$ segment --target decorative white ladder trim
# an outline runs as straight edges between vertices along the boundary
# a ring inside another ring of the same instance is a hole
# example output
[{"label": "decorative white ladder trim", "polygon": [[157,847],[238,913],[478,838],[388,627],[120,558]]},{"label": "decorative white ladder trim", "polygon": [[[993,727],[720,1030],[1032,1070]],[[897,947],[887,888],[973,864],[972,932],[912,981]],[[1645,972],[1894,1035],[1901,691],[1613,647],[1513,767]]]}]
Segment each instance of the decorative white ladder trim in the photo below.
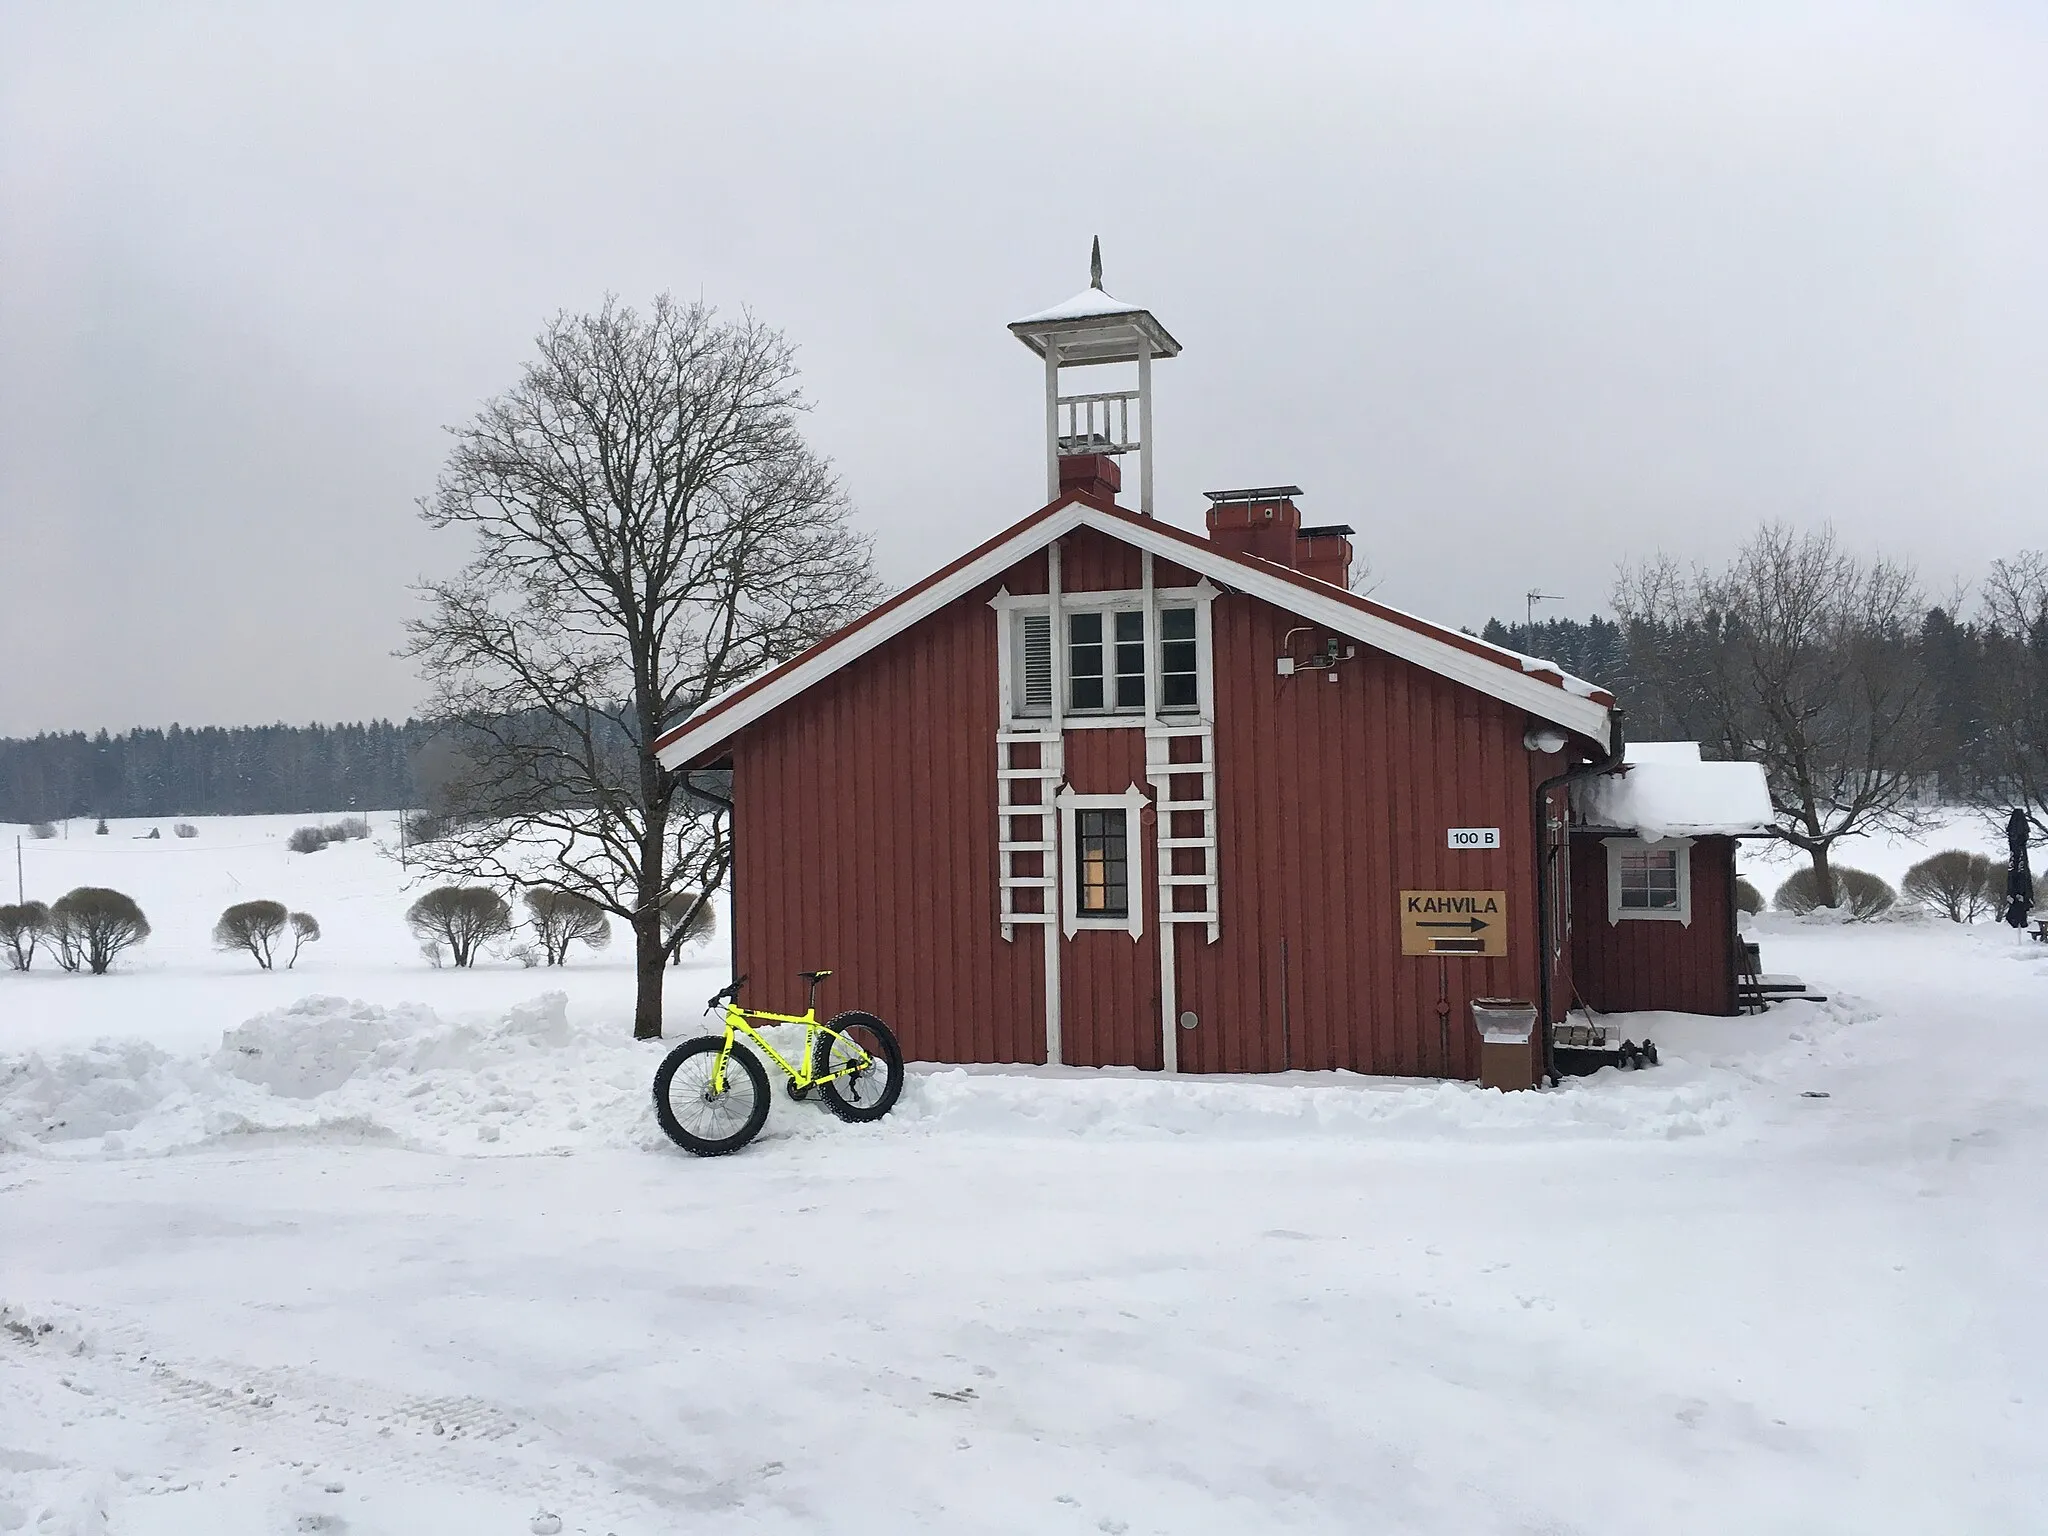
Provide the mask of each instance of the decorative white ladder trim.
[{"label": "decorative white ladder trim", "polygon": [[[999,811],[998,839],[999,913],[1003,940],[1012,941],[1016,924],[1052,924],[1058,922],[1057,806],[1055,795],[1063,776],[1063,733],[1051,730],[998,730],[997,796]],[[1033,781],[1040,784],[1038,803],[1012,803],[1013,785]],[[1016,856],[1039,854],[1042,873],[1033,876],[1016,874]],[[1017,910],[1016,893],[1023,890],[1041,891],[1039,912]],[[1019,746],[1036,746],[1039,760],[1038,766],[1017,766],[1013,760]],[[1019,840],[1013,836],[1016,821],[1027,818],[1037,820],[1037,835]]]},{"label": "decorative white ladder trim", "polygon": [[[1205,924],[1207,941],[1214,944],[1220,937],[1214,736],[1212,723],[1205,721],[1187,724],[1154,723],[1147,726],[1147,777],[1155,791],[1158,862],[1158,906],[1162,930],[1176,924]],[[1198,873],[1175,873],[1173,850],[1196,849],[1203,853],[1203,870]],[[1200,743],[1200,756],[1196,761],[1172,762],[1171,743],[1176,739],[1194,739]],[[1201,791],[1196,800],[1173,799],[1172,779],[1201,776]],[[1200,814],[1202,831],[1196,835],[1174,835],[1172,817],[1175,812]],[[1174,891],[1197,888],[1204,894],[1200,908],[1192,910],[1174,910]],[[1170,943],[1170,932],[1162,942]]]}]

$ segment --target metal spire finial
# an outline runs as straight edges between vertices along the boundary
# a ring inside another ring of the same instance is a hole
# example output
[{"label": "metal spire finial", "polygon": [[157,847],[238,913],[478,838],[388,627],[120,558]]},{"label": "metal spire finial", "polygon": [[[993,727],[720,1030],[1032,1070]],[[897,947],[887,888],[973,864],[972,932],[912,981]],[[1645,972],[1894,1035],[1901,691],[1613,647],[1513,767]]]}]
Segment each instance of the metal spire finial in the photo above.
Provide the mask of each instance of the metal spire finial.
[{"label": "metal spire finial", "polygon": [[1090,287],[1096,290],[1102,290],[1102,263],[1099,234],[1093,238],[1090,268]]}]

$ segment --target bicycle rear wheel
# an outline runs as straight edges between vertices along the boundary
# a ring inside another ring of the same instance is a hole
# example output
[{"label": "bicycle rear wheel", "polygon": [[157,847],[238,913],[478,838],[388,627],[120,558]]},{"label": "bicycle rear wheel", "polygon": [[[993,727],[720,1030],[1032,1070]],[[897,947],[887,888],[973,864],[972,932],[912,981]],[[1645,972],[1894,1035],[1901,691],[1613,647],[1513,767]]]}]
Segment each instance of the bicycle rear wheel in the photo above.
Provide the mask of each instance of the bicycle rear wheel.
[{"label": "bicycle rear wheel", "polygon": [[872,1014],[855,1011],[834,1016],[825,1027],[833,1033],[820,1033],[814,1048],[813,1076],[830,1079],[819,1083],[817,1088],[830,1111],[845,1122],[871,1122],[887,1114],[899,1097],[905,1077],[901,1049],[889,1027]]},{"label": "bicycle rear wheel", "polygon": [[768,1114],[770,1096],[766,1073],[760,1061],[745,1045],[735,1042],[727,1055],[722,1088],[714,1089],[713,1078],[724,1039],[710,1034],[684,1042],[668,1055],[656,1073],[652,1090],[658,1121],[666,1134],[687,1151],[700,1156],[720,1156],[739,1150],[758,1133]]}]

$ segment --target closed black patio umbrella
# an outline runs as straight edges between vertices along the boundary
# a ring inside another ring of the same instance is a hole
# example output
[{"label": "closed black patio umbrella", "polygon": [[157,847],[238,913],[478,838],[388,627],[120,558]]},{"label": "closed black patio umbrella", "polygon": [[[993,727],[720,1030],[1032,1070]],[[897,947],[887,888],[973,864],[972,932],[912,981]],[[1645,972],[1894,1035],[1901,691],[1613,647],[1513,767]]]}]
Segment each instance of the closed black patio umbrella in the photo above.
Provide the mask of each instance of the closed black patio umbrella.
[{"label": "closed black patio umbrella", "polygon": [[2012,927],[2021,928],[2026,925],[2028,914],[2036,902],[2028,856],[2029,827],[2028,818],[2022,810],[2016,808],[2012,812],[2007,825],[2009,860],[2007,883],[2008,903],[2005,920]]}]

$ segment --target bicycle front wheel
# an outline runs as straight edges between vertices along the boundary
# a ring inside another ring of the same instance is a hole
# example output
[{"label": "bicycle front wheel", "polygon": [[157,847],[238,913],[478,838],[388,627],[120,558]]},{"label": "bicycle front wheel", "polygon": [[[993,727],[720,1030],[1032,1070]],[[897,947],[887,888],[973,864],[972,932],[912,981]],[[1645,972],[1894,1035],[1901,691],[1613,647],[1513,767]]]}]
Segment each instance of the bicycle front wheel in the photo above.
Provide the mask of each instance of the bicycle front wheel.
[{"label": "bicycle front wheel", "polygon": [[724,1037],[712,1035],[686,1041],[669,1054],[656,1073],[652,1090],[658,1120],[665,1133],[682,1148],[698,1156],[721,1156],[741,1149],[759,1132],[767,1116],[770,1102],[768,1082],[762,1063],[748,1048],[736,1041],[726,1055],[721,1084],[713,1085]]},{"label": "bicycle front wheel", "polygon": [[829,1110],[843,1121],[872,1122],[887,1114],[899,1097],[904,1081],[903,1055],[891,1030],[878,1017],[862,1012],[846,1012],[831,1018],[815,1044],[812,1071],[822,1097]]}]

